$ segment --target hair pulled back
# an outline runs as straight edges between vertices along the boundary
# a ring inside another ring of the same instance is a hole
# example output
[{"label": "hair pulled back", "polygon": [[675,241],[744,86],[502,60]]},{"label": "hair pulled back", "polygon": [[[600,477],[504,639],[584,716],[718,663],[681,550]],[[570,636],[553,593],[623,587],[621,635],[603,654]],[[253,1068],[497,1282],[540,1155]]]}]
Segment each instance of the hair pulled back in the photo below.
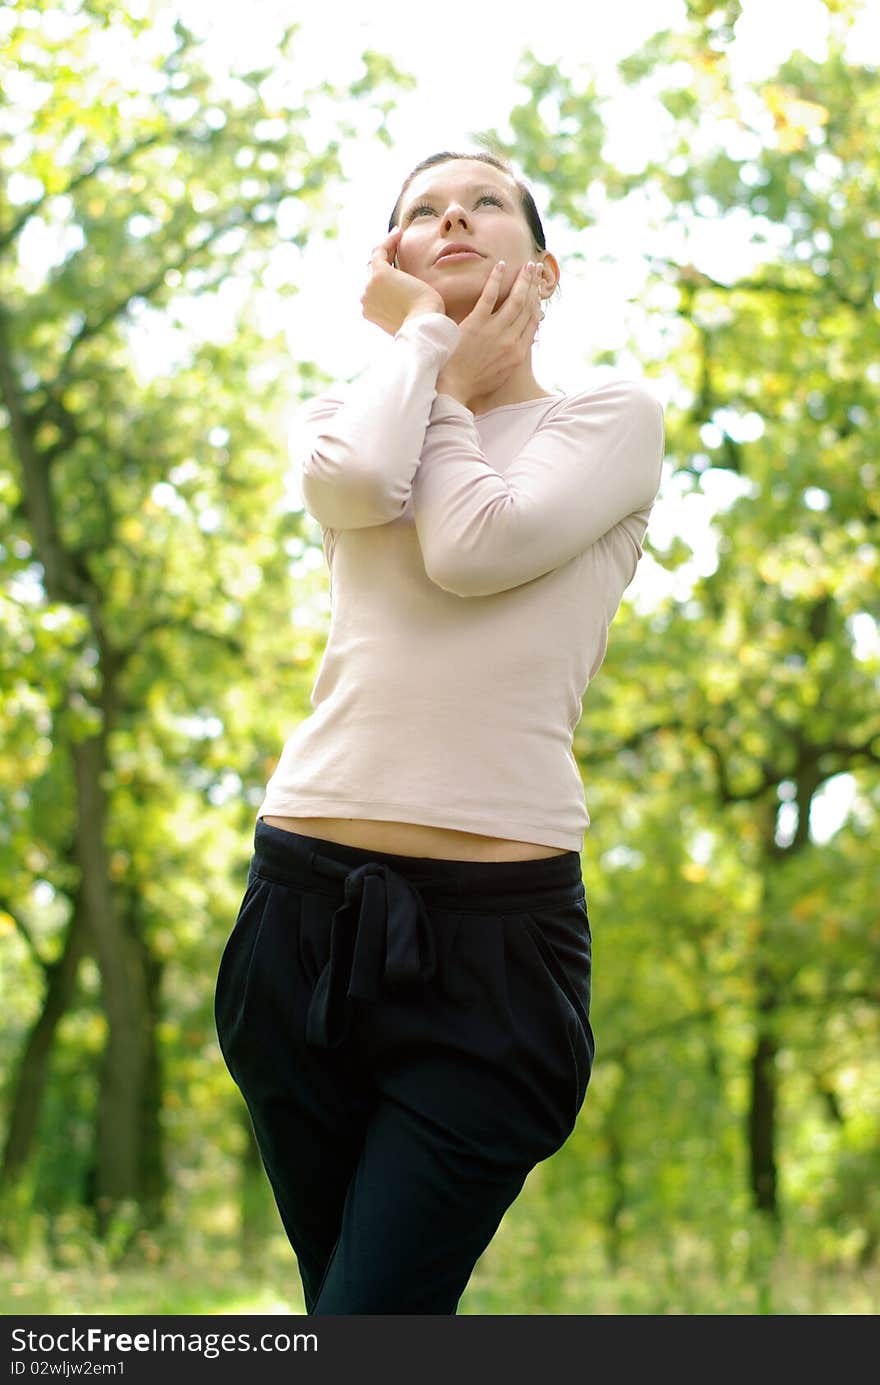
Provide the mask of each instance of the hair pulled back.
[{"label": "hair pulled back", "polygon": [[516,177],[510,165],[500,157],[487,152],[466,153],[449,151],[441,151],[426,158],[413,168],[402,185],[388,223],[389,232],[395,227],[401,202],[411,181],[426,168],[449,161],[468,160],[480,161],[496,167],[511,179],[518,191],[523,212],[530,228],[536,252],[546,250],[545,234],[532,194],[524,183]]}]

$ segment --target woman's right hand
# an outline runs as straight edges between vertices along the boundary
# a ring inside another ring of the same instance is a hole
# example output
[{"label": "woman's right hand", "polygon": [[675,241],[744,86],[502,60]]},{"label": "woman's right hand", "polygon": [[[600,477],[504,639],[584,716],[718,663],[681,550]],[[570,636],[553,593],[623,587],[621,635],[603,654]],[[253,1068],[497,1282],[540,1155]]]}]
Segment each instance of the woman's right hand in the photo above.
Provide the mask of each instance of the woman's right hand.
[{"label": "woman's right hand", "polygon": [[439,293],[421,280],[392,266],[402,228],[396,226],[372,252],[370,264],[370,277],[361,299],[364,317],[392,335],[396,334],[407,317],[416,312],[446,312],[445,302]]},{"label": "woman's right hand", "polygon": [[516,275],[514,282],[502,305],[496,308],[504,273],[500,262],[494,266],[473,309],[459,324],[460,341],[437,378],[437,392],[450,394],[463,402],[486,395],[499,387],[528,357],[540,319],[542,274],[540,263],[527,262]]}]

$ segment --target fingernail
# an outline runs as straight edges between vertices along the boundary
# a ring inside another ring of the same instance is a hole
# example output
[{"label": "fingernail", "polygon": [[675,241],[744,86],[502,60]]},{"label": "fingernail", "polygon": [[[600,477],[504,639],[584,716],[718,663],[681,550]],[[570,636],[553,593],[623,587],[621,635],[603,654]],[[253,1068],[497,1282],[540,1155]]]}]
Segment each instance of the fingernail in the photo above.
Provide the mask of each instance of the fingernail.
[{"label": "fingernail", "polygon": [[497,271],[503,271],[505,267],[505,261],[501,260],[495,263],[494,270]]}]

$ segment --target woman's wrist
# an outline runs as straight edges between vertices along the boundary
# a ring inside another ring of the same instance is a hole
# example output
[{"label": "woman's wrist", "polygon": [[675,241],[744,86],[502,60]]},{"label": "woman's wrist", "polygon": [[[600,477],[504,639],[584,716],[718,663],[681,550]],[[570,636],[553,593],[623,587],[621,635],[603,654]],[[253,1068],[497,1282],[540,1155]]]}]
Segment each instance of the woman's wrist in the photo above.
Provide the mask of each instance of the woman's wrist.
[{"label": "woman's wrist", "polygon": [[428,300],[422,300],[413,304],[408,308],[402,322],[408,321],[416,317],[429,313],[440,313],[445,315],[445,305],[442,299],[438,297],[436,301]]},{"label": "woman's wrist", "polygon": [[468,394],[461,383],[452,374],[442,369],[437,376],[436,389],[438,393],[442,393],[456,400],[466,407]]}]

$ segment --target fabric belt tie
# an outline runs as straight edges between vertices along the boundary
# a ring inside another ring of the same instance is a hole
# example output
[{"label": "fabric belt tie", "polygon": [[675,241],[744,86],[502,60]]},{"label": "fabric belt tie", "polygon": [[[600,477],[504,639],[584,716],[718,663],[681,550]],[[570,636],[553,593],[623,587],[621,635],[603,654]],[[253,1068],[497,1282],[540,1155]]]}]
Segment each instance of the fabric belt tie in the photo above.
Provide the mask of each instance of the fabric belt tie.
[{"label": "fabric belt tie", "polygon": [[329,858],[312,855],[313,865],[324,873],[344,877],[344,901],[332,916],[329,959],[320,975],[307,1012],[306,1041],[313,1046],[337,1048],[347,1036],[350,1020],[349,1000],[375,1001],[383,990],[410,987],[430,979],[436,972],[436,949],[432,925],[418,889],[382,862],[368,862],[353,869]]}]

